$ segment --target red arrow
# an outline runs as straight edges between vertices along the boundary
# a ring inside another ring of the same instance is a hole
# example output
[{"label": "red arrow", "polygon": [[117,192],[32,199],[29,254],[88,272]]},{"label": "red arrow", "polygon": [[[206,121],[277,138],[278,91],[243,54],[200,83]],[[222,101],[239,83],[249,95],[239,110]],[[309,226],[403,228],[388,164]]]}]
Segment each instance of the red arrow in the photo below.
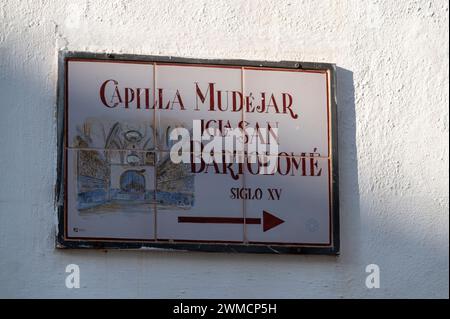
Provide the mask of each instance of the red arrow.
[{"label": "red arrow", "polygon": [[263,231],[265,232],[283,223],[285,221],[273,215],[266,211],[263,211],[263,221],[264,219],[263,226]]},{"label": "red arrow", "polygon": [[[183,216],[178,216],[178,223],[202,223],[225,224],[261,224],[261,218],[245,218],[223,217],[205,217]],[[283,223],[283,220],[273,215],[266,211],[263,211],[263,231],[265,232]]]}]

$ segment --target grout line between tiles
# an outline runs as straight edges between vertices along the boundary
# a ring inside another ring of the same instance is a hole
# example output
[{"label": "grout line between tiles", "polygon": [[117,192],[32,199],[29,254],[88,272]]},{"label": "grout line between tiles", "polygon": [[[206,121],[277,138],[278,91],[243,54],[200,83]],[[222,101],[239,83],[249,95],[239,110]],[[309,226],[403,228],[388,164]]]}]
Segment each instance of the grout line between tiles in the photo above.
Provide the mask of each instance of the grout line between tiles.
[{"label": "grout line between tiles", "polygon": [[[64,147],[65,149],[73,151],[104,151],[115,152],[113,151],[122,152],[129,151],[143,153],[170,153],[170,151],[166,150],[162,150],[148,149],[144,150],[140,149],[130,149],[126,148],[120,149],[113,149],[90,147]],[[294,154],[294,155],[279,154],[277,155],[272,155],[275,157],[285,158],[283,157],[305,158],[328,159],[331,160],[333,156],[323,156],[309,155],[311,156]],[[244,154],[244,156],[248,157],[249,155],[248,154]],[[209,153],[203,152],[200,154],[207,154]],[[196,153],[192,151],[190,152],[185,152],[188,153]]]},{"label": "grout line between tiles", "polygon": [[[157,241],[158,237],[158,231],[157,226],[158,218],[157,220],[158,214],[157,199],[157,177],[158,171],[157,158],[157,154],[155,154],[154,157],[155,172],[153,197],[154,201],[153,205],[154,213],[154,240]],[[154,61],[153,66],[153,96],[154,100],[153,102],[154,106],[153,113],[153,126],[154,140],[155,148],[157,144],[157,140],[156,117],[156,108],[157,110],[156,103],[157,99],[156,98],[156,64]]]},{"label": "grout line between tiles", "polygon": [[[241,67],[241,83],[242,105],[242,110],[241,115],[242,123],[245,123],[245,97],[244,92],[245,94],[244,77],[244,69],[245,68]],[[244,244],[248,244],[247,231],[247,224],[246,220],[247,214],[247,206],[246,202],[243,198],[242,201],[242,206],[244,222],[243,227],[243,240]],[[245,190],[246,184],[245,173],[244,175],[243,173],[242,180],[242,186]],[[245,155],[245,143],[244,145],[244,157]],[[242,133],[242,138],[244,138],[244,133]]]}]

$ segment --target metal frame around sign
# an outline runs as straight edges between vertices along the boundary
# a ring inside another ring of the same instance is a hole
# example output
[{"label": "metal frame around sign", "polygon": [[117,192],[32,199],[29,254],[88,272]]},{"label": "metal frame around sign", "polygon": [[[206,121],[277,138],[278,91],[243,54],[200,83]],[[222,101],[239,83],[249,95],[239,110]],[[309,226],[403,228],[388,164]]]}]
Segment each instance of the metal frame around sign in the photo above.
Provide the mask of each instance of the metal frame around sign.
[{"label": "metal frame around sign", "polygon": [[[58,219],[56,242],[56,248],[83,248],[106,249],[153,249],[187,251],[221,252],[260,253],[311,254],[321,254],[338,255],[340,250],[339,193],[337,116],[336,81],[336,64],[325,63],[282,61],[277,62],[269,61],[236,60],[220,59],[199,59],[162,56],[157,56],[61,51],[58,57],[57,118],[57,179],[55,189],[55,194]],[[153,240],[105,239],[98,238],[92,239],[81,239],[67,238],[66,191],[67,174],[66,170],[67,150],[67,95],[67,64],[68,60],[79,60],[141,63],[159,63],[222,66],[246,67],[264,69],[285,69],[308,71],[327,71],[328,101],[328,124],[330,168],[329,186],[330,190],[330,233],[331,243],[326,245],[298,245],[259,243],[217,243],[209,242],[181,241],[172,242]]]}]

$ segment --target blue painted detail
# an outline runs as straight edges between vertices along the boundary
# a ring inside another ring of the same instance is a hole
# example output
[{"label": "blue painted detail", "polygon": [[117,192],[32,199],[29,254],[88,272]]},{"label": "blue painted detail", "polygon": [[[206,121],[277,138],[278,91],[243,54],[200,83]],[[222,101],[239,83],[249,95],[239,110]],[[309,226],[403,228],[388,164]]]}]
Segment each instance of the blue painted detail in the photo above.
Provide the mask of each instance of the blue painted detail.
[{"label": "blue painted detail", "polygon": [[156,199],[158,204],[165,205],[173,206],[188,207],[192,207],[194,204],[194,196],[193,194],[183,193],[167,192],[157,191],[156,194]]},{"label": "blue painted detail", "polygon": [[106,183],[104,180],[88,176],[83,176],[79,175],[78,178],[78,194],[77,203],[78,209],[85,209],[97,206],[106,202],[107,196],[107,192],[105,191]]},{"label": "blue painted detail", "polygon": [[106,194],[105,190],[101,189],[98,190],[78,193],[78,209],[84,209],[94,207],[98,205],[102,204],[106,202]]},{"label": "blue painted detail", "polygon": [[120,180],[120,186],[123,193],[127,193],[144,194],[145,190],[145,179],[144,175],[140,172],[135,170],[127,170],[121,175]]},{"label": "blue painted detail", "polygon": [[86,192],[98,190],[107,188],[106,187],[106,181],[101,179],[96,178],[87,176],[80,176],[82,175],[78,176],[78,191],[81,192]]},{"label": "blue painted detail", "polygon": [[123,190],[119,189],[111,189],[110,192],[110,196],[112,200],[131,201],[142,201],[149,202],[153,201],[154,194],[153,191],[145,191],[145,193],[136,193],[124,192]]}]

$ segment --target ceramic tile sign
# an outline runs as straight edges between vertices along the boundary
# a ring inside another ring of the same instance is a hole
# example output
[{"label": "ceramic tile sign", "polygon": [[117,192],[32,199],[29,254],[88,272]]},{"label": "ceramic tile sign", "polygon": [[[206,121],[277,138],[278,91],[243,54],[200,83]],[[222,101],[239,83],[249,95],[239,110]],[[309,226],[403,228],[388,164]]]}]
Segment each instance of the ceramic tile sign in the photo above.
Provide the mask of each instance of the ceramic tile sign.
[{"label": "ceramic tile sign", "polygon": [[330,64],[245,61],[209,61],[161,57],[118,56],[67,52],[61,54],[60,107],[60,193],[58,247],[152,248],[207,251],[338,254],[339,248],[335,82],[335,66]]}]

